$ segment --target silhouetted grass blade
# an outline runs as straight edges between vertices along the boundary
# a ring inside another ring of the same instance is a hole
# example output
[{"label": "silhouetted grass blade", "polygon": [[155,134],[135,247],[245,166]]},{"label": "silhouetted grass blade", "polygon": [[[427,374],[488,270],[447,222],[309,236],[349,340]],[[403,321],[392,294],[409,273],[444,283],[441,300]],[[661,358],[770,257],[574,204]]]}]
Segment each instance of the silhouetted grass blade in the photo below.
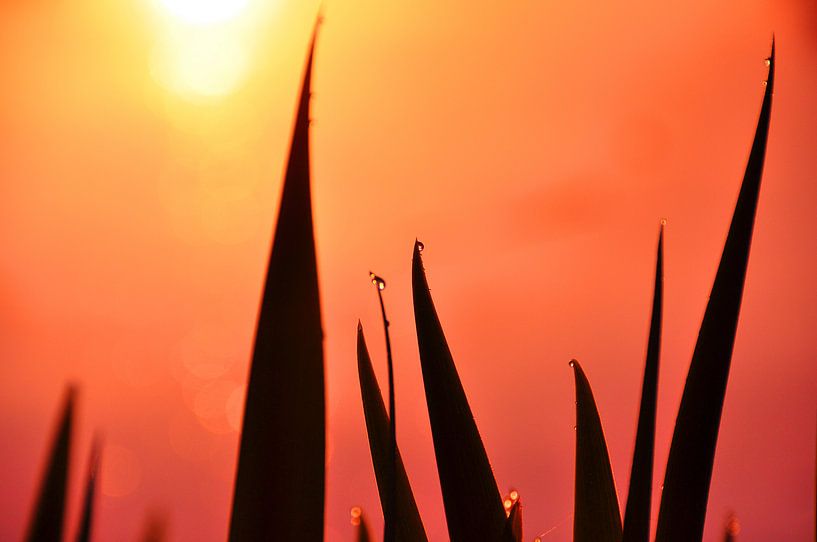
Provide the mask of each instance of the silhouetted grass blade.
[{"label": "silhouetted grass blade", "polygon": [[623,526],[622,542],[649,542],[653,468],[658,377],[661,335],[663,288],[663,238],[664,230],[662,222],[658,244],[651,320],[642,388],[641,401],[633,459]]},{"label": "silhouetted grass blade", "polygon": [[314,41],[313,37],[302,87],[280,207],[258,321],[246,401],[230,529],[230,540],[280,540],[284,541],[321,540],[323,535],[325,438],[324,376],[321,321],[311,205],[309,153],[309,100]]},{"label": "silhouetted grass blade", "polygon": [[168,527],[168,516],[163,512],[155,510],[148,513],[140,537],[141,542],[163,542],[167,539]]},{"label": "silhouetted grass blade", "polygon": [[574,542],[620,542],[622,535],[622,527],[619,506],[606,443],[595,401],[588,381],[578,362],[574,359],[569,363],[574,370],[576,391],[576,454],[574,524]]},{"label": "silhouetted grass blade", "polygon": [[93,525],[95,497],[100,457],[100,447],[99,440],[95,439],[92,445],[90,456],[89,465],[83,501],[83,508],[81,513],[80,522],[76,537],[76,542],[90,542]]},{"label": "silhouetted grass blade", "polygon": [[66,394],[57,430],[53,440],[34,509],[27,532],[26,540],[30,542],[62,542],[65,521],[66,495],[70,462],[70,455],[75,397],[76,393],[73,388],[69,388]]},{"label": "silhouetted grass blade", "polygon": [[742,184],[720,262],[698,336],[677,417],[666,471],[656,537],[657,542],[696,542],[702,538],[717,438],[737,326],[764,161],[772,102],[775,64],[773,43],[769,63],[769,73],[757,128]]},{"label": "silhouetted grass blade", "polygon": [[723,542],[736,542],[738,534],[740,530],[740,525],[738,520],[736,516],[730,515],[725,525],[724,529]]},{"label": "silhouetted grass blade", "polygon": [[[386,522],[394,522],[396,540],[403,542],[424,542],[427,537],[398,447],[395,455],[394,470],[392,470],[391,440],[389,420],[365,341],[362,326],[359,325],[357,335],[357,351],[359,379],[369,442],[380,498]],[[392,501],[396,508],[396,517],[392,512],[391,505]],[[391,481],[392,471],[396,476],[396,484]],[[390,497],[393,488],[394,502]]]},{"label": "silhouetted grass blade", "polygon": [[412,275],[412,284],[415,319],[423,378],[437,464],[450,538],[454,542],[480,540],[488,542],[502,540],[506,517],[491,467],[449,349],[429,291],[420,253],[421,244],[417,242],[414,249]]},{"label": "silhouetted grass blade", "polygon": [[523,527],[522,520],[521,501],[517,500],[512,506],[507,519],[503,538],[505,542],[523,542]]},{"label": "silhouetted grass blade", "polygon": [[[383,295],[386,285],[385,280],[370,271],[370,278],[376,289],[380,306],[385,338],[388,378],[388,397],[389,407],[388,411],[389,433],[389,473],[387,477],[387,490],[386,490],[388,505],[384,504],[384,509],[392,510],[396,509],[396,495],[393,483],[397,476],[396,402],[394,375],[394,368],[389,329],[389,322],[387,317]],[[384,542],[395,542],[396,536],[394,518],[393,514],[389,514],[384,520]],[[363,331],[359,323],[359,331]],[[378,397],[380,392],[378,387]]]},{"label": "silhouetted grass blade", "polygon": [[365,515],[361,512],[357,519],[357,525],[356,529],[357,533],[357,537],[356,538],[357,542],[369,542],[373,540],[370,531]]}]

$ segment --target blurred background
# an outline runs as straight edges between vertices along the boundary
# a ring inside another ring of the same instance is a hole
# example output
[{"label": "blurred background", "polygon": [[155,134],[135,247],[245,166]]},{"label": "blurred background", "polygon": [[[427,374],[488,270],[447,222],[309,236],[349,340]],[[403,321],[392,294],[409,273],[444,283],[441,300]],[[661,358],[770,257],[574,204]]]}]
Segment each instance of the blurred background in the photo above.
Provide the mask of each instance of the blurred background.
[{"label": "blurred background", "polygon": [[[354,340],[357,318],[362,320],[381,382],[385,383],[383,340],[369,269],[384,276],[395,351],[400,446],[432,541],[447,538],[422,387],[411,306],[410,257],[415,236],[425,242],[425,264],[443,325],[501,488],[520,491],[528,539],[544,531],[543,541],[569,541],[572,534],[574,407],[571,356],[580,359],[595,389],[620,494],[626,493],[638,410],[659,220],[667,217],[664,343],[660,379],[654,499],[656,505],[681,390],[755,128],[773,31],[777,37],[778,72],[765,174],[711,492],[706,540],[717,540],[731,511],[741,519],[740,541],[809,540],[814,527],[817,270],[817,4],[811,1],[549,2],[327,0],[316,54],[312,138],[314,202],[325,333],[328,406],[327,540],[351,540],[349,509],[361,505],[378,530],[382,524],[357,383]],[[0,4],[0,474],[0,539],[17,540],[23,536],[66,383],[80,386],[69,531],[73,532],[90,440],[98,430],[105,438],[96,534],[99,540],[137,540],[149,517],[165,517],[170,541],[225,540],[252,338],[302,71],[319,2],[228,0],[7,0]]]}]

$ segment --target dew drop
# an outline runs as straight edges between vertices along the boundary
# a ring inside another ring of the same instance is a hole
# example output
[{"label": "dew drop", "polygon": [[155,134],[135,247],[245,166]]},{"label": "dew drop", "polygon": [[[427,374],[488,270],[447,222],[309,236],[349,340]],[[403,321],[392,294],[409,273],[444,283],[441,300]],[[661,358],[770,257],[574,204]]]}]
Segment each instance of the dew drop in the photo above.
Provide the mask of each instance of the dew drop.
[{"label": "dew drop", "polygon": [[423,252],[424,248],[424,244],[421,241],[417,240],[416,243],[417,248],[418,252]]},{"label": "dew drop", "polygon": [[513,504],[514,503],[510,500],[512,499],[505,499],[503,503],[504,508],[507,510],[511,508]]},{"label": "dew drop", "polygon": [[373,284],[381,291],[385,289],[386,285],[385,280],[371,272],[369,273],[370,277],[372,284]]},{"label": "dew drop", "polygon": [[667,220],[666,218],[662,218],[660,222],[662,226],[666,226],[668,221]]},{"label": "dew drop", "polygon": [[573,427],[574,432],[575,431],[577,430],[577,426],[575,424]]},{"label": "dew drop", "polygon": [[576,363],[576,361],[574,360],[570,360],[569,362],[569,366],[571,367],[575,367]]},{"label": "dew drop", "polygon": [[735,537],[739,534],[741,530],[741,526],[739,521],[737,517],[731,516],[728,522],[727,526],[727,530],[729,534]]},{"label": "dew drop", "polygon": [[771,57],[768,57],[764,59],[765,66],[770,67],[771,65]]},{"label": "dew drop", "polygon": [[362,509],[357,506],[353,506],[350,511],[351,521],[352,525],[356,526],[360,525],[362,513]]},{"label": "dew drop", "polygon": [[511,490],[509,494],[509,496],[512,501],[516,501],[519,499],[519,495],[518,491],[514,490]]},{"label": "dew drop", "polygon": [[764,87],[767,86],[768,82],[769,81],[765,80],[762,83],[762,84]]}]

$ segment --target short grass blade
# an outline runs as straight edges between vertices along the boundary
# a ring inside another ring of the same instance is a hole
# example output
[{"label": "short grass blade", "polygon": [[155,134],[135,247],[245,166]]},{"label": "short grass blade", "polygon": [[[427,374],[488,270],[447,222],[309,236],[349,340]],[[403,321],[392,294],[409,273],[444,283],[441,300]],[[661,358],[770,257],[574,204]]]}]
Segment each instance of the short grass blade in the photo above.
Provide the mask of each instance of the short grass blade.
[{"label": "short grass blade", "polygon": [[95,498],[100,458],[100,442],[97,437],[93,442],[91,452],[83,502],[83,508],[81,514],[79,527],[76,537],[76,542],[90,542],[93,528]]},{"label": "short grass blade", "polygon": [[520,500],[516,500],[511,507],[506,523],[504,535],[504,542],[523,542],[523,530],[522,517],[521,502]]},{"label": "short grass blade", "polygon": [[168,539],[169,524],[168,517],[164,511],[154,510],[149,512],[147,516],[139,538],[140,542],[164,542]]},{"label": "short grass blade", "polygon": [[576,392],[576,451],[574,519],[574,542],[621,542],[622,526],[619,506],[606,443],[599,415],[590,385],[577,360],[572,360],[569,365],[574,369]]},{"label": "short grass blade", "polygon": [[30,542],[62,542],[63,538],[68,478],[75,398],[76,393],[73,388],[69,388],[66,394],[56,434],[53,440],[36,502],[27,532],[26,540]]},{"label": "short grass blade", "polygon": [[257,326],[254,350],[249,378],[234,495],[229,540],[234,541],[276,540],[283,541],[322,540],[324,527],[325,411],[322,332],[310,191],[309,138],[309,103],[314,37],[303,82],[272,249]]},{"label": "short grass blade", "polygon": [[454,542],[480,540],[489,542],[502,540],[506,521],[505,513],[494,476],[431,297],[421,257],[422,244],[418,241],[415,245],[413,258],[412,279],[415,319],[425,392],[450,539]]},{"label": "short grass blade", "polygon": [[627,500],[624,517],[622,542],[649,542],[655,432],[659,362],[661,335],[663,292],[663,255],[664,229],[662,221],[658,245],[652,311],[645,367],[643,378],[640,409]]},{"label": "short grass blade", "polygon": [[737,542],[737,536],[740,531],[740,523],[735,515],[730,515],[725,525],[724,529],[723,542]]},{"label": "short grass blade", "polygon": [[720,262],[698,336],[677,417],[668,460],[659,514],[656,542],[696,542],[702,539],[717,439],[728,378],[747,266],[765,155],[773,94],[775,64],[774,43],[768,60],[769,72],[759,119],[744,177]]},{"label": "short grass blade", "polygon": [[[427,538],[421,518],[398,447],[396,453],[394,467],[392,472],[391,441],[389,419],[376,378],[366,344],[362,326],[358,325],[357,349],[359,380],[371,454],[385,521],[394,523],[395,527],[394,531],[396,539],[401,542],[426,542]],[[391,510],[391,488],[394,488],[394,505],[396,509],[396,516]],[[393,486],[391,479],[394,471],[396,482]]]},{"label": "short grass blade", "polygon": [[356,529],[357,534],[356,539],[357,542],[371,542],[373,539],[368,523],[364,514],[360,511],[355,519],[354,517],[352,521],[355,521]]}]

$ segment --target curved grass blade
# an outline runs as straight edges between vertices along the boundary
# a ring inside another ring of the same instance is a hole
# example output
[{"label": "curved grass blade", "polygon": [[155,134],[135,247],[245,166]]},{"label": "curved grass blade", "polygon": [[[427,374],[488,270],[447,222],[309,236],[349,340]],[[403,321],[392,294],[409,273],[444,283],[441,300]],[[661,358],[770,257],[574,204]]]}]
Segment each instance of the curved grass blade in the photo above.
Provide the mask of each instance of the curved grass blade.
[{"label": "curved grass blade", "polygon": [[[391,441],[389,420],[366,345],[362,326],[359,323],[357,334],[357,349],[359,380],[370,449],[381,502],[386,522],[394,522],[396,540],[403,542],[426,542],[427,538],[420,514],[398,448],[393,459],[391,452]],[[391,511],[396,509],[396,517]]]},{"label": "curved grass blade", "polygon": [[66,393],[58,427],[51,447],[48,461],[40,487],[39,492],[27,533],[26,540],[32,542],[62,542],[63,537],[68,477],[75,397],[76,393],[73,388],[69,388]]},{"label": "curved grass blade", "polygon": [[576,454],[574,524],[574,542],[620,542],[622,535],[621,517],[606,443],[595,401],[588,381],[578,362],[572,359],[570,366],[574,369],[576,392]]},{"label": "curved grass blade", "polygon": [[503,538],[505,542],[523,542],[523,529],[522,520],[521,501],[516,499],[511,508],[507,520]]},{"label": "curved grass blade", "polygon": [[[394,377],[394,368],[389,329],[389,323],[386,313],[383,297],[383,291],[386,286],[385,280],[370,271],[370,279],[376,288],[379,302],[384,330],[387,360],[389,408],[388,413],[389,435],[389,471],[386,481],[386,499],[389,503],[384,506],[384,510],[388,509],[390,513],[384,515],[384,542],[394,542],[396,534],[395,529],[395,516],[390,512],[396,509],[396,489],[393,485],[397,475],[397,449],[396,426],[396,403]],[[359,332],[363,332],[359,323]],[[378,387],[378,397],[380,392]]]},{"label": "curved grass blade", "polygon": [[86,482],[85,493],[83,499],[83,509],[81,515],[80,523],[76,538],[76,542],[90,542],[93,525],[94,506],[100,457],[100,446],[98,438],[93,441],[90,455],[89,468]]},{"label": "curved grass blade", "polygon": [[677,418],[668,460],[659,514],[656,542],[693,542],[702,540],[716,444],[737,326],[765,155],[771,109],[775,67],[773,42],[771,55],[768,61],[769,73],[757,128],[731,224],[693,354]]},{"label": "curved grass blade", "polygon": [[248,386],[235,487],[229,539],[233,541],[256,540],[321,540],[323,536],[324,498],[325,426],[324,375],[321,321],[311,205],[308,131],[310,84],[315,37],[313,36],[301,93],[279,212],[259,316]]},{"label": "curved grass blade", "polygon": [[663,291],[663,256],[664,222],[662,221],[658,245],[652,311],[645,367],[643,379],[641,400],[636,439],[623,526],[622,542],[649,542],[653,468],[654,464],[654,450],[658,377],[661,334]]},{"label": "curved grass blade", "polygon": [[502,540],[506,519],[499,492],[490,464],[449,349],[431,297],[420,254],[422,245],[419,241],[415,243],[412,270],[412,284],[415,319],[425,392],[449,535],[452,542],[479,540],[488,542]]}]

